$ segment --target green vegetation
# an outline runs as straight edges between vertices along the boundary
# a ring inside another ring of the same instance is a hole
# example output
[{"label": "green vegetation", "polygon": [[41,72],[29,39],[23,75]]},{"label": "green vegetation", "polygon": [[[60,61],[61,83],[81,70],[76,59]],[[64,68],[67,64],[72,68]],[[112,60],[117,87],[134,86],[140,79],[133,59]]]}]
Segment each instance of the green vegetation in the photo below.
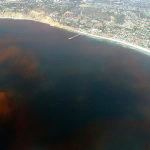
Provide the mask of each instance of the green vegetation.
[{"label": "green vegetation", "polygon": [[143,11],[143,12],[140,13],[140,17],[143,18],[149,18],[149,14]]},{"label": "green vegetation", "polygon": [[116,20],[116,23],[121,24],[123,24],[125,21],[125,16],[126,15],[123,14],[115,16]]}]

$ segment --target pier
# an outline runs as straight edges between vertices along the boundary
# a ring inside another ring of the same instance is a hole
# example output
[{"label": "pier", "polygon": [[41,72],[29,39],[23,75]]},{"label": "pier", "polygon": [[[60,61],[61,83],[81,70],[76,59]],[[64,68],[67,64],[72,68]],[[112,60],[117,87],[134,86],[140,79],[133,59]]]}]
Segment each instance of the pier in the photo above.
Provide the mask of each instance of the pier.
[{"label": "pier", "polygon": [[72,37],[68,38],[70,40],[81,35],[82,34],[77,34],[79,35],[76,35]]}]

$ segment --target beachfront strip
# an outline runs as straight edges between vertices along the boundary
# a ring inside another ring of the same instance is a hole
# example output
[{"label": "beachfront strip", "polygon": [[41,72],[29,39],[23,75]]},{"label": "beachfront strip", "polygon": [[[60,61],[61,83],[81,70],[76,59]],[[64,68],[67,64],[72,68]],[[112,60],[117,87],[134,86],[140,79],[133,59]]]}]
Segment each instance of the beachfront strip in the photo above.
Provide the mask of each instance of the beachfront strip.
[{"label": "beachfront strip", "polygon": [[[51,26],[53,26],[71,31],[72,32],[83,35],[93,37],[99,39],[111,41],[116,43],[120,43],[120,44],[125,46],[125,47],[127,46],[136,50],[139,50],[145,52],[146,54],[150,54],[150,49],[144,48],[140,46],[136,45],[126,42],[111,38],[100,36],[92,34],[86,33],[88,32],[79,31],[69,27],[67,29],[67,26],[62,26],[64,25],[57,26],[57,23],[56,26],[54,25],[56,24],[52,22],[54,21],[47,23],[49,22],[45,22],[29,18],[21,18],[17,17],[19,18],[13,17],[0,17],[2,19],[7,19],[22,20],[28,20],[35,21],[43,23],[48,24]],[[68,40],[67,38],[66,40]]]},{"label": "beachfront strip", "polygon": [[0,17],[5,18],[24,19],[33,20],[49,24],[49,25],[65,29],[74,32],[81,33],[85,35],[106,40],[110,40],[114,42],[129,46],[135,49],[140,49],[144,51],[149,53],[150,49],[150,15],[146,15],[142,12],[150,12],[149,3],[145,4],[146,3],[140,3],[140,5],[126,4],[121,1],[116,3],[111,0],[109,4],[108,0],[107,3],[103,2],[96,2],[92,1],[87,3],[82,1],[77,3],[73,2],[61,1],[57,2],[51,1],[40,1],[34,3],[26,1],[22,2],[18,2],[13,1],[9,2],[3,1],[0,5]]}]

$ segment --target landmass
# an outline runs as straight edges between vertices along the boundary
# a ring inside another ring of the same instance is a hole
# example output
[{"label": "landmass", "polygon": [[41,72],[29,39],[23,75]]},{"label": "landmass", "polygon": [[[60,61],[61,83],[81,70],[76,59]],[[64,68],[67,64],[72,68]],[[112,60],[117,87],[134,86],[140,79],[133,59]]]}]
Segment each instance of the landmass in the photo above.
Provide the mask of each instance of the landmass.
[{"label": "landmass", "polygon": [[100,1],[92,0],[76,1],[72,2],[68,0],[62,0],[64,1],[56,0],[47,0],[17,1],[4,1],[0,3],[0,18],[26,19],[33,20],[49,24],[49,25],[79,33],[97,38],[100,38],[117,42],[130,46],[136,49],[140,49],[144,51],[149,53],[150,51],[150,2],[140,2],[140,4],[134,2],[128,3],[123,0],[106,0],[108,1],[98,0]]}]

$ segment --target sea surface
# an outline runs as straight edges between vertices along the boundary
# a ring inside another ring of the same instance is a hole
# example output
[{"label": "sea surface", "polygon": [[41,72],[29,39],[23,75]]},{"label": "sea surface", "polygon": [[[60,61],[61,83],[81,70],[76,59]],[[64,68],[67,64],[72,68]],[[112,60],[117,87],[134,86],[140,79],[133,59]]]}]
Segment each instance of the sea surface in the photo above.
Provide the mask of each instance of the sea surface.
[{"label": "sea surface", "polygon": [[114,44],[84,36],[79,36],[71,40],[67,40],[76,34],[44,24],[32,21],[22,20],[1,19],[0,22],[0,150],[150,150],[150,56],[134,50],[122,47]]}]

